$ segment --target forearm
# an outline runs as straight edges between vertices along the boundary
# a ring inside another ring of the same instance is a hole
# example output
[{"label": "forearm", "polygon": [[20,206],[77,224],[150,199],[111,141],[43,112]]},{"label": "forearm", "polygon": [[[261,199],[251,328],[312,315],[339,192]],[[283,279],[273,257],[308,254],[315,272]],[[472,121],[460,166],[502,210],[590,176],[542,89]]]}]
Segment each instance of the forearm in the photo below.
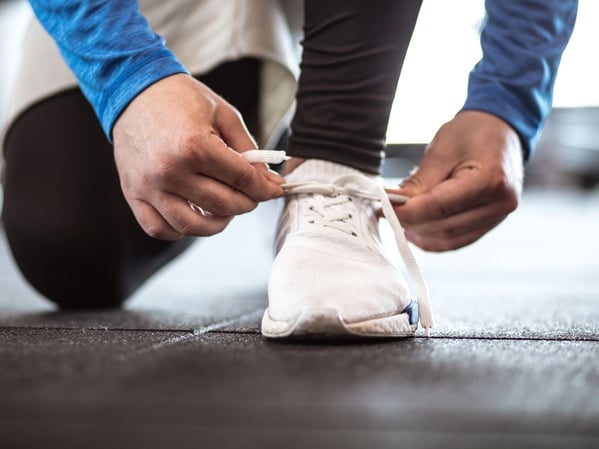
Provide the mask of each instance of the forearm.
[{"label": "forearm", "polygon": [[561,56],[571,35],[574,26],[577,8],[577,0],[486,0],[487,17],[481,36],[483,57],[470,74],[467,100],[463,108],[488,112],[502,118],[519,133],[527,159],[534,149],[541,127],[551,109],[554,84]]},{"label": "forearm", "polygon": [[66,62],[75,74],[86,97],[93,107],[106,134],[110,138],[114,123],[122,111],[137,94],[153,83],[172,74],[186,72],[185,68],[166,47],[162,38],[151,31],[149,25],[140,12],[136,0],[29,0],[38,19],[56,42]]}]

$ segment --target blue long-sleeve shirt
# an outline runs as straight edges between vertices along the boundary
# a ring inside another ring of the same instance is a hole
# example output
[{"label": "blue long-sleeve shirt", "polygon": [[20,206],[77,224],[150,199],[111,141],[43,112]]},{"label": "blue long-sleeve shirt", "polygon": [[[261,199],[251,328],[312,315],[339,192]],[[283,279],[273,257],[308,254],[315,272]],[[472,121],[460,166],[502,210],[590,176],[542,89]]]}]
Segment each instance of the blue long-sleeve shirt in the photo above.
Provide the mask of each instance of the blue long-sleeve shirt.
[{"label": "blue long-sleeve shirt", "polygon": [[486,0],[487,17],[481,36],[483,57],[470,73],[467,99],[463,109],[481,110],[494,114],[509,123],[518,133],[522,141],[525,158],[529,157],[533,150],[543,124],[551,109],[555,79],[562,53],[573,31],[578,4],[578,0]]},{"label": "blue long-sleeve shirt", "polygon": [[165,77],[178,73],[187,73],[186,69],[165,45],[164,39],[152,32],[148,23],[141,14],[136,0],[31,0],[30,4],[40,22],[56,42],[63,57],[78,79],[81,90],[93,107],[105,133],[110,139],[113,126],[118,117],[131,100],[147,87]]},{"label": "blue long-sleeve shirt", "polygon": [[[533,149],[541,127],[551,108],[554,83],[561,55],[573,30],[577,8],[577,0],[486,0],[487,17],[481,37],[483,57],[470,74],[468,93],[464,108],[486,111],[503,119],[511,125],[520,136],[527,157]],[[187,71],[166,46],[164,40],[153,32],[141,14],[136,0],[29,0],[39,20],[56,42],[66,62],[78,78],[82,91],[93,107],[106,134],[110,139],[113,125],[127,104],[146,87],[167,76]]]}]

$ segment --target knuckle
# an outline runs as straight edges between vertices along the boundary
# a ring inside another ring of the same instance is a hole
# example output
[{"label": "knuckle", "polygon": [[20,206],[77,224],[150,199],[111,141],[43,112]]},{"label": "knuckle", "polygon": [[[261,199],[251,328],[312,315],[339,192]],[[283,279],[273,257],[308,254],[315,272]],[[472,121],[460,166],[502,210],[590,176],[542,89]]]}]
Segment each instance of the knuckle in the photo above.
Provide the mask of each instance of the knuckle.
[{"label": "knuckle", "polygon": [[488,192],[491,197],[499,199],[503,210],[507,213],[514,211],[519,206],[519,195],[517,189],[506,176],[495,176],[489,184]]},{"label": "knuckle", "polygon": [[243,121],[242,116],[238,109],[228,103],[224,103],[221,110],[223,121],[226,123],[233,123]]},{"label": "knuckle", "polygon": [[511,190],[511,186],[508,181],[506,177],[502,175],[496,175],[490,179],[488,186],[489,189],[492,194],[503,195],[510,190]]},{"label": "knuckle", "polygon": [[142,178],[142,183],[145,185],[150,184],[155,179],[159,179],[161,180],[169,177],[176,172],[176,163],[173,158],[168,155],[162,154],[154,156],[152,163],[152,170],[141,174]]},{"label": "knuckle", "polygon": [[154,222],[149,222],[151,223],[142,224],[142,228],[147,235],[153,238],[158,239],[165,240],[169,240],[169,234],[170,234],[166,228],[158,223]]},{"label": "knuckle", "polygon": [[187,134],[181,138],[181,141],[179,145],[179,149],[180,157],[185,161],[201,161],[203,157],[203,153],[202,149],[205,145],[205,137],[201,135],[193,133],[195,134]]},{"label": "knuckle", "polygon": [[124,196],[128,201],[130,197],[134,197],[134,191],[135,193],[134,185],[135,185],[130,176],[120,176],[120,184],[121,190]]},{"label": "knuckle", "polygon": [[512,193],[507,196],[505,203],[504,201],[505,207],[505,209],[507,213],[513,212],[519,206],[520,200],[518,195],[514,193]]},{"label": "knuckle", "polygon": [[145,209],[136,207],[135,202],[131,203],[130,204],[138,223],[144,232],[151,237],[156,238],[160,238],[163,232],[163,227],[160,222],[153,218],[152,215],[148,214]]},{"label": "knuckle", "polygon": [[504,170],[498,167],[491,170],[486,179],[486,189],[490,195],[500,196],[513,193],[514,193],[518,190],[516,181]]},{"label": "knuckle", "polygon": [[174,230],[174,231],[182,235],[188,235],[190,228],[190,222],[182,214],[178,212],[176,206],[171,203],[167,201],[163,201],[157,209],[167,224],[168,223]]},{"label": "knuckle", "polygon": [[148,226],[143,227],[144,230],[147,235],[151,237],[159,239],[161,237],[163,233],[163,229],[161,227],[153,225],[146,225]]}]

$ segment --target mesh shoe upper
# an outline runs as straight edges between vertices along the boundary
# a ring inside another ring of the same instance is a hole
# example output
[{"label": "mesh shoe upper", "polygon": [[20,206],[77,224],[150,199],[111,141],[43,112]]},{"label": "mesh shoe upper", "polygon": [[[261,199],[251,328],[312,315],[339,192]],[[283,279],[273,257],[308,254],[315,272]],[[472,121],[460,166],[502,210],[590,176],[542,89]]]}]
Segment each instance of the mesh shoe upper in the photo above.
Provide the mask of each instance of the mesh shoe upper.
[{"label": "mesh shoe upper", "polygon": [[383,191],[376,179],[344,166],[319,160],[307,160],[288,176],[285,187],[288,193],[284,210],[279,220],[276,240],[277,254],[271,272],[269,284],[269,315],[273,320],[292,321],[307,307],[324,307],[336,309],[344,323],[353,323],[400,313],[412,300],[405,282],[397,268],[388,260],[380,241],[376,210],[381,207],[378,199]]}]

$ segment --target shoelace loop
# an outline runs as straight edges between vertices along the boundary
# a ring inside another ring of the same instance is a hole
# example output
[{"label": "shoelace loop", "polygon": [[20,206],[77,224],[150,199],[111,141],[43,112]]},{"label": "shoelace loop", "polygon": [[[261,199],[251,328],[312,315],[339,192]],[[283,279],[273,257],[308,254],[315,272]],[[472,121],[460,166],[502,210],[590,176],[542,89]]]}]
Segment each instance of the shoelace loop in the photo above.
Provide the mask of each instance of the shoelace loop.
[{"label": "shoelace loop", "polygon": [[361,191],[346,186],[311,182],[309,183],[291,183],[282,185],[287,195],[294,195],[307,194],[311,199],[311,204],[308,209],[309,213],[308,219],[310,224],[315,224],[335,229],[353,236],[357,237],[357,226],[352,222],[354,215],[348,210],[348,203],[353,203],[353,197],[364,198],[370,200],[375,200],[376,198]]}]

